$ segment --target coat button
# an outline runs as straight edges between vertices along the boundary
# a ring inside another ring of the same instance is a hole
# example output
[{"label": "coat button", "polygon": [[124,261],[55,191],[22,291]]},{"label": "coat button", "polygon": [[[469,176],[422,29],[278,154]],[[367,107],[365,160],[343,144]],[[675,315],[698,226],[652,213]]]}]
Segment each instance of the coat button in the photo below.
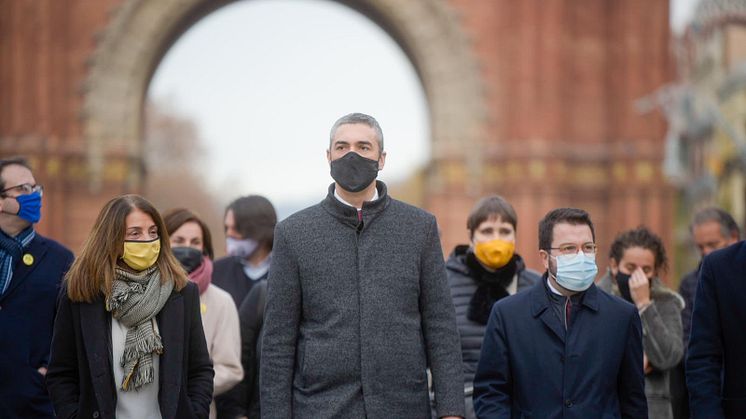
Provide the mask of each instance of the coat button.
[{"label": "coat button", "polygon": [[94,419],[99,417],[99,413],[98,411],[94,411],[92,415],[92,416]]},{"label": "coat button", "polygon": [[573,406],[573,402],[569,399],[565,401],[565,406],[569,408],[571,408]]}]

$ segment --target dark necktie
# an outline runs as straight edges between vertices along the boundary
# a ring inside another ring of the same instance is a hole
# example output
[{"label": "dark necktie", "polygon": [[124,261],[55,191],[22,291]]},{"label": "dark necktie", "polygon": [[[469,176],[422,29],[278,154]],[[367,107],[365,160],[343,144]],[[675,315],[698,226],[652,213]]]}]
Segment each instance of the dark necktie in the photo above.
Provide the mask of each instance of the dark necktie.
[{"label": "dark necktie", "polygon": [[571,300],[568,296],[565,307],[566,321],[566,329],[568,329],[570,325],[571,318],[572,304]]}]

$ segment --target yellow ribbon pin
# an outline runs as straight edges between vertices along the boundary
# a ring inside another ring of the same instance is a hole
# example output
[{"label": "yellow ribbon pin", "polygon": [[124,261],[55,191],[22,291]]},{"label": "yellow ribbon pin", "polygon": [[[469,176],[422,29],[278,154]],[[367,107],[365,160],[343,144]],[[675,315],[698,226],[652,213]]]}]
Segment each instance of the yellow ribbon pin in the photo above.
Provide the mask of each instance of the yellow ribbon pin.
[{"label": "yellow ribbon pin", "polygon": [[34,263],[34,259],[33,255],[27,253],[23,255],[22,259],[24,264],[28,266],[30,266]]},{"label": "yellow ribbon pin", "polygon": [[201,314],[205,314],[207,310],[207,306],[203,303],[201,303],[200,306],[201,310]]}]

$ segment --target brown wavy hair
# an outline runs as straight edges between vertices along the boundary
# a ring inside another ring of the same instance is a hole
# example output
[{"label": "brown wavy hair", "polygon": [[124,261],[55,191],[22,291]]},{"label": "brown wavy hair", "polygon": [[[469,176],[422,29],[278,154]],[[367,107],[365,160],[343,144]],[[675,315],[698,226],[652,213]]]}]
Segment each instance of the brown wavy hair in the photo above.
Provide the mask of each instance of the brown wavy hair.
[{"label": "brown wavy hair", "polygon": [[161,249],[156,264],[160,271],[162,283],[173,279],[175,290],[181,290],[188,282],[185,272],[171,252],[168,232],[161,216],[151,203],[139,195],[130,194],[118,196],[109,201],[101,210],[80,254],[65,277],[67,293],[72,302],[92,302],[100,296],[108,297],[111,292],[116,267],[123,254],[126,225],[126,217],[134,210],[139,210],[149,215],[157,227],[161,245]]}]

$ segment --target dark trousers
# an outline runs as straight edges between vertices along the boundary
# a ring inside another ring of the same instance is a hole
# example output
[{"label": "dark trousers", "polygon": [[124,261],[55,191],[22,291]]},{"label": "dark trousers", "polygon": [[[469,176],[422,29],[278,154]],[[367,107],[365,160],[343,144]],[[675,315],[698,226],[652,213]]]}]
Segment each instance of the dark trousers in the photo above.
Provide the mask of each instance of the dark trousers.
[{"label": "dark trousers", "polygon": [[682,361],[670,371],[670,387],[671,401],[674,419],[689,419],[690,415],[689,409],[688,390],[686,385],[684,361]]}]

